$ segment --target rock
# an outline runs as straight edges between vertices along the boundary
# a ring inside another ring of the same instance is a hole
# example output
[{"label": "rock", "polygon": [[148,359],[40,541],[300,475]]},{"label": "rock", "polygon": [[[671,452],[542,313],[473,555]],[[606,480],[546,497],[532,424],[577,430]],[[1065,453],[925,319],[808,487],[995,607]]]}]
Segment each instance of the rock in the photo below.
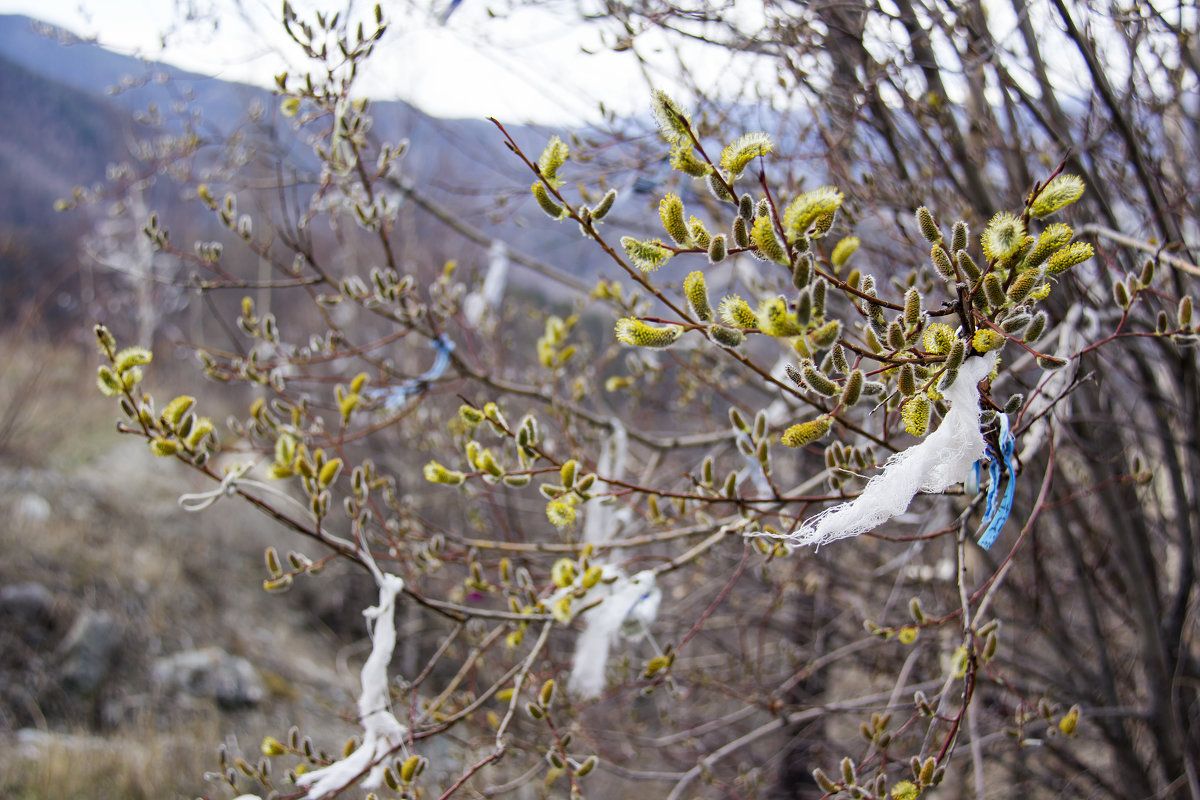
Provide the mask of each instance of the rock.
[{"label": "rock", "polygon": [[152,680],[161,690],[182,692],[193,696],[212,698],[223,708],[239,708],[257,705],[266,697],[266,688],[256,669],[246,659],[232,655],[216,646],[197,650],[187,651],[156,660],[152,669]]},{"label": "rock", "polygon": [[59,648],[62,659],[60,665],[60,681],[65,689],[85,695],[93,695],[101,688],[112,668],[117,648],[122,638],[122,629],[110,612],[85,609],[78,616]]},{"label": "rock", "polygon": [[37,582],[25,582],[10,585],[0,588],[0,625],[5,630],[13,632],[29,646],[35,647],[43,642],[52,630],[54,621],[54,595],[48,588]]},{"label": "rock", "polygon": [[33,492],[26,492],[20,496],[16,504],[16,512],[19,517],[34,522],[45,522],[50,518],[52,511],[50,503],[40,495]]}]

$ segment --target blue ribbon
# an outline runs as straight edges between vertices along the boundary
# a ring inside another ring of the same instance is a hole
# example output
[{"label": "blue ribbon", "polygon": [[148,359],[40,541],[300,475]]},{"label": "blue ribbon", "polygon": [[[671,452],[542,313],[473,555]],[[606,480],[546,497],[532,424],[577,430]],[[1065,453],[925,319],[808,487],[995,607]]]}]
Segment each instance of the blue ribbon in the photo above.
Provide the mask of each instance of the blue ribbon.
[{"label": "blue ribbon", "polygon": [[[987,507],[978,541],[979,545],[986,550],[992,546],[1011,513],[1015,492],[1015,474],[1012,463],[1015,447],[1015,438],[1011,431],[1006,413],[998,415],[1000,429],[999,434],[1000,452],[996,453],[990,442],[987,448],[990,461],[989,468],[990,480],[987,493]],[[1003,498],[999,494],[999,486],[1003,472],[1008,474],[1008,479]],[[975,462],[976,476],[980,471],[980,462]]]},{"label": "blue ribbon", "polygon": [[372,390],[368,395],[369,399],[382,401],[383,408],[390,412],[395,412],[404,406],[408,400],[424,392],[428,387],[429,383],[442,377],[449,365],[451,353],[455,350],[455,343],[445,334],[440,334],[430,342],[436,353],[433,365],[425,372],[415,378],[407,380],[395,386]]}]

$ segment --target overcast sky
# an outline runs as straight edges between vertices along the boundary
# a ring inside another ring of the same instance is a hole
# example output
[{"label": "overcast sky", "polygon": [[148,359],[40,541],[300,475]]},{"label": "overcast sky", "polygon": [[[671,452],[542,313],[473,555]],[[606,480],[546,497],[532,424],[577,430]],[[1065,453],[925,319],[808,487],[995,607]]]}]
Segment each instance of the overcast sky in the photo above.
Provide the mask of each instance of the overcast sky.
[{"label": "overcast sky", "polygon": [[[403,98],[438,116],[479,117],[491,115],[507,120],[564,123],[597,118],[599,102],[622,114],[647,108],[649,95],[646,79],[629,53],[613,52],[611,36],[605,43],[599,26],[584,24],[568,10],[522,9],[505,18],[488,16],[488,0],[463,0],[443,26],[434,17],[446,0],[430,0],[428,14],[403,14],[398,4],[382,3],[391,25],[360,85],[364,93],[382,99]],[[25,14],[55,24],[121,52],[159,59],[193,71],[270,86],[274,73],[303,68],[303,57],[281,30],[279,0],[0,0],[0,12]],[[652,34],[638,38],[639,52],[669,67],[674,61]],[[335,3],[291,0],[298,10],[339,5]],[[712,86],[729,65],[717,60],[710,65]],[[369,16],[374,3],[359,3],[354,7]],[[187,21],[189,7],[195,19]]]}]

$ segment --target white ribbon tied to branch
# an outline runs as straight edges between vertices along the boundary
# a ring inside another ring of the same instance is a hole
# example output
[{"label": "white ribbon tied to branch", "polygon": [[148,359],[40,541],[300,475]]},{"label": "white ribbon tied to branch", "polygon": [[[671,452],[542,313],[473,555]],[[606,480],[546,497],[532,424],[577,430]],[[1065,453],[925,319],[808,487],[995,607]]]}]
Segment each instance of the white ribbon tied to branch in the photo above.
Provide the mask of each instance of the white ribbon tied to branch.
[{"label": "white ribbon tied to branch", "polygon": [[967,359],[960,367],[958,378],[943,394],[951,407],[936,430],[919,443],[891,457],[881,472],[870,480],[860,495],[852,501],[832,507],[806,521],[801,528],[787,537],[789,543],[800,546],[821,545],[870,531],[885,521],[905,512],[917,492],[938,493],[965,479],[975,462],[983,456],[985,443],[980,429],[980,402],[977,384],[990,373],[996,362],[995,352]]},{"label": "white ribbon tied to branch", "polygon": [[403,579],[384,572],[377,576],[380,586],[379,604],[363,611],[372,625],[373,648],[361,672],[362,693],[358,705],[360,720],[364,730],[362,744],[345,758],[323,768],[298,776],[297,785],[309,788],[305,800],[319,800],[346,788],[369,768],[369,774],[361,784],[366,790],[381,786],[385,766],[383,760],[401,746],[408,729],[398,721],[389,709],[388,668],[397,640],[394,618],[396,597],[403,588]]},{"label": "white ribbon tied to branch", "polygon": [[637,573],[630,578],[618,577],[603,600],[584,614],[585,628],[578,638],[569,685],[572,691],[582,698],[599,697],[605,686],[605,671],[611,647],[619,636],[635,641],[645,637],[656,617],[661,599],[661,590],[657,587],[654,573],[648,569]]}]

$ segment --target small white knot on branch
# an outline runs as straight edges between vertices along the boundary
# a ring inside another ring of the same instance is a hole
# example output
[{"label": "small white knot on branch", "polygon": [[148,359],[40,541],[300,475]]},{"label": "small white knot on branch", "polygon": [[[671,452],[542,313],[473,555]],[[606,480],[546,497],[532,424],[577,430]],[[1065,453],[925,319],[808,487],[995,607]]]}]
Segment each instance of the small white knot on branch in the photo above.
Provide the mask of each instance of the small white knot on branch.
[{"label": "small white knot on branch", "polygon": [[938,428],[919,443],[891,457],[880,474],[873,476],[857,499],[830,508],[806,521],[799,530],[786,537],[789,543],[800,546],[824,544],[870,531],[883,522],[905,512],[917,492],[938,493],[964,480],[975,463],[984,453],[984,441],[980,428],[980,404],[977,384],[992,371],[996,360],[995,353],[967,359],[960,368],[958,379],[943,393],[951,408]]},{"label": "small white knot on branch", "polygon": [[385,765],[382,760],[401,747],[408,729],[398,721],[389,709],[389,699],[387,669],[396,643],[394,616],[396,597],[403,588],[403,579],[384,573],[379,576],[380,592],[378,605],[363,610],[373,639],[373,648],[361,672],[362,693],[358,704],[359,714],[364,730],[362,744],[345,758],[322,768],[297,777],[297,785],[309,788],[305,800],[317,800],[343,790],[369,769],[369,774],[361,785],[368,790],[381,786]]},{"label": "small white knot on branch", "polygon": [[238,484],[244,481],[251,482],[243,478],[253,464],[248,461],[234,464],[229,469],[217,487],[211,490],[204,492],[182,494],[178,499],[178,504],[184,511],[195,512],[205,510],[222,497],[231,495],[236,491]]}]

